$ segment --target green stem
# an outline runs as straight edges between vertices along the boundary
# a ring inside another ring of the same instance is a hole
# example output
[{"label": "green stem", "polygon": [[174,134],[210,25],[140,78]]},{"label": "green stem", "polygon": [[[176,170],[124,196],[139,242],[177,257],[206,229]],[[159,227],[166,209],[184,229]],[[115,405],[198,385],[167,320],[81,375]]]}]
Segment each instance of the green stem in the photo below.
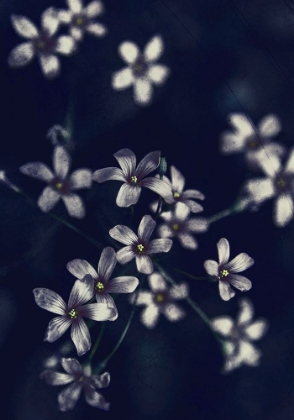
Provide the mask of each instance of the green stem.
[{"label": "green stem", "polygon": [[228,216],[233,213],[233,212],[231,208],[224,210],[209,218],[208,217],[208,222],[209,224],[219,220]]},{"label": "green stem", "polygon": [[191,274],[184,271],[171,266],[170,266],[173,270],[177,271],[192,279],[197,280],[205,280],[208,278],[204,276],[205,277],[198,277],[191,275]]},{"label": "green stem", "polygon": [[103,335],[105,328],[106,325],[104,321],[101,327],[99,334],[95,343],[93,347],[89,357],[89,362],[92,359],[99,345]]}]

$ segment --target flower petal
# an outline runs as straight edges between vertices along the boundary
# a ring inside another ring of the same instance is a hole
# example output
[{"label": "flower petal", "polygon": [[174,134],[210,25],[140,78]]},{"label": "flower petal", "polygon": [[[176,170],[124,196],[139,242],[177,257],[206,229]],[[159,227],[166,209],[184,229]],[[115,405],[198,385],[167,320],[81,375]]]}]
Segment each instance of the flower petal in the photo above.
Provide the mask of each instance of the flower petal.
[{"label": "flower petal", "polygon": [[60,295],[53,291],[49,289],[45,288],[35,288],[33,291],[35,300],[38,306],[48,311],[61,315],[65,315],[67,310],[67,306],[63,299],[60,296]]},{"label": "flower petal", "polygon": [[140,242],[141,240],[146,243],[148,243],[151,236],[153,232],[156,225],[156,223],[151,216],[147,215],[145,215],[142,219],[139,225],[138,232],[138,237]]},{"label": "flower petal", "polygon": [[82,305],[87,302],[91,300],[91,299],[94,295],[93,288],[93,280],[91,275],[87,274],[83,277],[83,281],[79,280],[76,280],[72,289],[70,293],[68,305],[68,306],[71,310],[72,308],[77,309]]},{"label": "flower petal", "polygon": [[108,403],[104,397],[93,389],[89,387],[85,391],[85,398],[87,403],[96,408],[99,408],[108,411],[110,408],[110,403]]},{"label": "flower petal", "polygon": [[211,325],[214,331],[220,334],[225,337],[230,337],[231,335],[234,324],[233,320],[230,317],[226,316],[221,316],[216,318],[215,318],[211,321]]},{"label": "flower petal", "polygon": [[137,45],[132,42],[128,41],[124,41],[126,42],[121,43],[118,48],[118,52],[122,59],[126,62],[130,64],[134,63],[137,58],[138,58],[139,52]]},{"label": "flower petal", "polygon": [[245,137],[256,133],[255,128],[251,120],[245,114],[239,113],[233,113],[228,115],[228,122],[232,125],[234,129]]},{"label": "flower petal", "polygon": [[265,320],[260,319],[260,320],[255,321],[254,323],[250,325],[245,327],[244,330],[245,333],[250,340],[257,340],[259,339],[267,332],[268,328],[268,322]]},{"label": "flower petal", "polygon": [[108,386],[110,382],[110,374],[107,372],[105,372],[101,375],[92,375],[92,379],[94,383],[94,386],[98,388],[104,388],[108,387]]},{"label": "flower petal", "polygon": [[174,236],[174,232],[167,224],[163,224],[159,226],[157,230],[158,236],[160,236],[162,238],[169,238]]},{"label": "flower petal", "polygon": [[107,34],[107,28],[102,24],[95,22],[96,23],[91,23],[86,26],[86,31],[92,35],[99,37],[103,36]]},{"label": "flower petal", "polygon": [[243,276],[236,274],[232,274],[230,273],[227,281],[233,286],[241,291],[247,291],[251,289],[252,288],[252,284],[250,280],[247,278]]},{"label": "flower petal", "polygon": [[179,233],[177,236],[178,239],[182,247],[186,249],[194,250],[198,248],[198,243],[195,238],[191,235],[187,233]]},{"label": "flower petal", "polygon": [[11,22],[13,27],[18,34],[23,37],[28,39],[32,39],[37,37],[39,32],[38,31],[36,27],[30,20],[25,17],[21,15],[12,15],[11,18]]},{"label": "flower petal", "polygon": [[63,335],[70,326],[72,323],[72,321],[64,316],[60,316],[52,319],[49,323],[45,334],[44,341],[53,342],[55,341]]},{"label": "flower petal", "polygon": [[116,255],[117,261],[121,264],[125,264],[132,260],[136,255],[133,250],[132,246],[126,246],[119,250]]},{"label": "flower petal", "polygon": [[294,148],[291,148],[289,154],[288,153],[288,158],[286,163],[284,171],[285,173],[289,173],[293,174],[294,172]]},{"label": "flower petal", "polygon": [[81,219],[81,218],[85,217],[85,207],[83,201],[78,195],[71,193],[66,195],[62,195],[62,199],[65,205],[70,216]]},{"label": "flower petal", "polygon": [[157,35],[152,38],[147,44],[144,50],[143,54],[146,61],[151,62],[156,61],[163,54],[164,48],[163,40],[161,36]]},{"label": "flower petal", "polygon": [[8,65],[13,68],[16,68],[24,66],[31,62],[32,59],[34,58],[35,54],[33,46],[31,42],[25,42],[27,43],[22,43],[13,48],[8,57]]},{"label": "flower petal", "polygon": [[38,205],[42,211],[47,212],[49,211],[56,205],[60,198],[60,196],[58,192],[54,190],[50,187],[46,187],[43,191],[38,200]]},{"label": "flower petal", "polygon": [[78,42],[82,41],[82,40],[84,36],[84,31],[80,28],[73,26],[71,26],[69,30],[69,33],[71,37],[72,37],[74,41]]},{"label": "flower petal", "polygon": [[104,7],[102,2],[100,1],[91,1],[84,9],[85,13],[88,18],[94,18],[102,14],[104,10]]},{"label": "flower petal", "polygon": [[199,204],[192,200],[189,200],[185,199],[181,201],[188,207],[191,212],[195,213],[202,212],[203,210],[203,206]]},{"label": "flower petal", "polygon": [[182,193],[185,185],[185,178],[182,174],[176,167],[172,165],[170,168],[171,178],[172,188],[175,192],[180,193]]},{"label": "flower petal", "polygon": [[[72,323],[71,334],[72,341],[74,342],[77,352],[78,356],[81,356],[91,349],[91,339],[89,331],[87,326],[83,318],[80,317],[77,319]],[[97,305],[99,304],[94,304]]]},{"label": "flower petal", "polygon": [[185,311],[175,304],[171,303],[169,303],[164,306],[163,311],[164,314],[169,321],[173,322],[181,320],[185,317],[186,314]]},{"label": "flower petal", "polygon": [[134,80],[133,74],[130,68],[128,67],[127,67],[112,74],[111,85],[113,89],[117,90],[121,90],[129,87],[133,84]]},{"label": "flower petal", "polygon": [[59,60],[56,56],[52,54],[47,54],[49,55],[40,55],[39,58],[40,63],[42,72],[43,72],[43,75],[49,79],[51,79],[57,77],[60,71],[60,64]]},{"label": "flower petal", "polygon": [[77,45],[74,39],[70,36],[59,36],[55,47],[55,51],[60,54],[67,55],[69,55],[73,53],[76,49]]},{"label": "flower petal", "polygon": [[235,294],[235,293],[228,282],[220,280],[219,283],[219,292],[221,297],[224,301],[228,301],[229,300],[236,295]]},{"label": "flower petal", "polygon": [[142,322],[144,326],[150,329],[154,328],[156,326],[160,313],[159,309],[156,305],[152,304],[143,309],[140,315],[141,322]]},{"label": "flower petal", "polygon": [[58,28],[60,21],[59,23],[58,17],[58,13],[53,7],[49,7],[51,8],[48,8],[42,13],[41,18],[41,23],[42,29],[46,30],[46,34],[50,37],[55,34]]},{"label": "flower petal", "polygon": [[62,358],[61,360],[61,364],[64,370],[68,373],[72,375],[79,373],[81,373],[81,375],[83,371],[82,367],[78,361],[79,360],[77,360],[73,358]]},{"label": "flower petal", "polygon": [[171,248],[173,242],[169,239],[162,238],[158,239],[151,240],[148,246],[148,253],[153,254],[153,253],[168,252]]},{"label": "flower petal", "polygon": [[281,124],[279,119],[276,115],[272,114],[270,114],[262,118],[262,119],[259,123],[258,128],[261,135],[265,137],[272,137],[277,135],[281,130]]},{"label": "flower petal", "polygon": [[52,385],[65,385],[71,382],[73,382],[74,378],[73,375],[66,374],[52,371],[48,370],[41,372],[40,378],[44,380],[47,384]]},{"label": "flower petal", "polygon": [[71,174],[69,179],[70,183],[70,189],[73,190],[84,188],[90,188],[92,184],[92,171],[89,169],[80,169],[76,170]]},{"label": "flower petal", "polygon": [[162,196],[167,203],[173,203],[174,201],[171,188],[168,184],[161,180],[154,177],[149,177],[144,179],[140,182],[140,186],[148,188],[159,195]]},{"label": "flower petal", "polygon": [[130,176],[135,174],[136,162],[136,157],[132,150],[131,150],[127,148],[123,148],[125,149],[121,149],[113,155],[121,167],[122,169],[123,174],[125,175],[126,179]]},{"label": "flower petal", "polygon": [[237,324],[240,325],[248,325],[249,323],[252,319],[254,314],[253,310],[253,306],[250,300],[246,298],[243,298],[238,301],[238,302],[240,309],[237,316]]},{"label": "flower petal", "polygon": [[293,217],[294,209],[293,204],[293,200],[290,194],[283,194],[279,196],[275,202],[274,207],[274,214],[273,216],[275,225],[279,227],[283,227],[287,225]]},{"label": "flower petal", "polygon": [[194,189],[187,189],[189,190],[185,190],[182,194],[182,198],[191,198],[203,200],[205,197],[205,195],[199,191]]},{"label": "flower petal", "polygon": [[106,282],[109,279],[117,263],[116,254],[113,248],[111,247],[108,247],[104,248],[101,254],[98,265],[98,276],[103,278]]},{"label": "flower petal", "polygon": [[59,408],[62,411],[67,411],[73,409],[76,404],[76,403],[80,396],[82,388],[82,384],[79,382],[75,381],[74,383],[67,387],[62,391],[58,394],[58,398]]},{"label": "flower petal", "polygon": [[116,200],[116,204],[120,207],[129,207],[132,205],[137,203],[140,196],[141,191],[141,187],[137,185],[135,186],[125,183],[120,187]]},{"label": "flower petal", "polygon": [[186,228],[190,231],[196,233],[206,232],[208,230],[209,224],[207,220],[208,219],[200,218],[192,218],[186,221]]},{"label": "flower petal", "polygon": [[275,194],[275,189],[271,178],[259,178],[257,179],[253,179],[246,182],[245,185],[244,190],[248,192],[253,200],[257,203],[260,203],[267,199],[272,198]]},{"label": "flower petal", "polygon": [[109,234],[112,238],[126,245],[132,245],[138,242],[138,238],[135,234],[131,229],[124,225],[116,225],[114,228],[110,229]]},{"label": "flower petal", "polygon": [[186,220],[190,212],[189,208],[183,203],[179,202],[175,204],[175,216],[178,221],[182,221]]},{"label": "flower petal", "polygon": [[221,143],[220,144],[220,149],[221,153],[227,154],[239,152],[244,150],[246,137],[241,133],[233,133],[230,131],[226,131],[221,135],[220,139]]},{"label": "flower petal", "polygon": [[189,291],[189,287],[187,283],[182,283],[180,284],[175,285],[170,289],[169,293],[170,297],[176,300],[178,300],[185,299],[187,296],[188,298]]},{"label": "flower petal", "polygon": [[160,163],[160,156],[161,152],[159,151],[154,151],[149,153],[141,160],[136,169],[135,174],[139,179],[140,180],[141,180],[147,175],[158,167]]},{"label": "flower petal", "polygon": [[231,272],[234,273],[238,273],[243,271],[250,267],[254,264],[254,260],[246,253],[240,253],[240,254],[236,256],[233,260],[226,264],[226,268]]},{"label": "flower petal", "polygon": [[245,363],[248,365],[252,366],[256,366],[259,364],[259,360],[261,356],[261,352],[254,346],[250,343],[246,341],[241,340],[240,343],[240,348],[239,350],[240,356],[239,356],[243,363]]},{"label": "flower petal", "polygon": [[79,259],[75,259],[69,262],[68,262],[66,266],[69,272],[77,278],[81,280],[86,276],[84,275],[90,274],[94,279],[98,277],[98,275],[96,271],[86,260]]},{"label": "flower petal", "polygon": [[139,280],[135,277],[131,276],[120,276],[109,281],[108,285],[108,292],[111,293],[130,293],[134,291],[138,285],[139,284]]},{"label": "flower petal", "polygon": [[147,255],[142,255],[140,256],[136,256],[136,262],[137,270],[142,273],[147,274],[151,274],[153,271],[153,264],[151,258]]},{"label": "flower petal", "polygon": [[155,293],[159,291],[163,291],[167,290],[167,284],[164,278],[160,273],[155,272],[148,276],[148,283],[151,290]]},{"label": "flower petal", "polygon": [[61,9],[59,10],[58,11],[58,18],[61,23],[66,24],[70,24],[71,20],[72,14],[70,11]]},{"label": "flower petal", "polygon": [[96,170],[93,174],[93,180],[99,183],[101,183],[110,180],[116,180],[126,182],[126,179],[121,169],[113,167],[108,167],[110,168],[105,168],[98,170]]},{"label": "flower petal", "polygon": [[148,78],[155,84],[158,85],[160,85],[164,83],[168,77],[170,73],[170,69],[166,66],[162,65],[151,65],[147,73]]},{"label": "flower petal", "polygon": [[212,260],[206,260],[204,263],[204,267],[207,273],[212,276],[218,276],[219,270],[219,265],[216,261]]},{"label": "flower petal", "polygon": [[153,88],[149,80],[147,79],[139,78],[141,79],[136,79],[134,82],[134,99],[137,104],[142,105],[148,105],[150,101],[151,101]]},{"label": "flower petal", "polygon": [[83,5],[81,0],[66,0],[68,6],[71,11],[75,13],[78,13],[82,11]]},{"label": "flower petal", "polygon": [[71,160],[69,154],[66,149],[62,146],[57,146],[54,148],[53,159],[53,167],[56,175],[62,179],[62,180],[65,179],[69,171]]},{"label": "flower petal", "polygon": [[222,238],[217,244],[217,246],[219,262],[220,265],[225,264],[228,262],[230,254],[230,248],[228,240],[226,238]]},{"label": "flower petal", "polygon": [[106,303],[102,303],[98,302],[100,303],[95,303],[87,304],[80,308],[80,313],[82,317],[84,317],[95,320],[96,321],[105,321],[110,320],[115,316],[117,311],[116,308],[111,307]]},{"label": "flower petal", "polygon": [[24,174],[43,181],[48,182],[53,179],[54,176],[48,166],[40,162],[31,162],[33,163],[28,163],[20,167],[19,170]]}]

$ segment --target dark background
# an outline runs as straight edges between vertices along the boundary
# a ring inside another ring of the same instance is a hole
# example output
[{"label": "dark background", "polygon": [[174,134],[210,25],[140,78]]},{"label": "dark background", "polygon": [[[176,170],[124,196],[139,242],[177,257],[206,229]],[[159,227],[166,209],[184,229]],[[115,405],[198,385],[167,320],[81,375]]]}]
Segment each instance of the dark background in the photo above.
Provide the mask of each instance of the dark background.
[{"label": "dark background", "polygon": [[[204,216],[210,216],[232,205],[245,179],[254,175],[247,170],[242,155],[222,156],[219,152],[219,134],[227,128],[226,117],[230,111],[246,112],[256,122],[268,113],[277,113],[284,128],[278,139],[289,148],[293,145],[294,115],[294,18],[290,2],[267,0],[182,0],[166,1],[166,6],[159,0],[104,1],[106,12],[101,20],[110,32],[102,39],[86,36],[77,55],[61,58],[62,74],[51,82],[44,78],[36,60],[25,68],[14,70],[6,66],[10,50],[23,40],[11,28],[10,14],[25,15],[38,25],[41,13],[49,6],[65,8],[64,1],[2,0],[0,6],[1,54],[0,73],[1,95],[1,135],[0,166],[11,180],[23,188],[36,200],[45,184],[21,175],[17,168],[30,161],[42,161],[51,166],[53,148],[45,133],[53,124],[64,124],[70,106],[73,110],[71,152],[73,156],[73,168],[88,167],[93,170],[117,164],[112,154],[124,147],[132,148],[140,161],[149,151],[160,150],[170,164],[174,165],[186,176],[186,188],[197,188],[206,195]],[[294,413],[293,358],[294,342],[293,334],[294,308],[293,290],[294,248],[294,221],[282,229],[274,227],[272,220],[273,200],[264,203],[258,212],[249,211],[215,222],[206,234],[197,236],[200,244],[198,251],[185,251],[175,242],[169,257],[174,265],[197,276],[204,276],[203,261],[216,258],[216,241],[225,236],[231,244],[231,256],[245,251],[256,260],[248,274],[254,286],[246,295],[253,301],[257,317],[265,317],[270,323],[269,333],[257,344],[263,354],[260,366],[255,368],[245,366],[227,375],[220,374],[222,359],[216,343],[209,330],[184,301],[187,319],[173,325],[162,317],[154,331],[147,330],[138,320],[139,308],[124,342],[107,367],[111,375],[111,385],[101,392],[112,405],[108,413],[92,408],[81,397],[72,413],[59,413],[56,397],[61,388],[46,385],[38,378],[46,359],[58,353],[69,337],[68,333],[52,345],[42,341],[51,315],[34,304],[32,290],[36,287],[48,287],[67,299],[74,280],[66,269],[66,263],[75,258],[83,258],[96,265],[101,253],[80,236],[52,219],[5,186],[0,185],[0,299],[1,415],[3,419],[24,420],[95,419],[165,419],[178,418],[189,419],[292,420]],[[111,74],[124,65],[117,53],[117,46],[128,38],[143,48],[154,34],[161,34],[165,42],[165,52],[160,62],[170,66],[171,74],[164,86],[155,88],[153,103],[144,109],[134,103],[131,88],[117,93],[110,88]],[[115,203],[119,182],[109,182],[80,193],[86,202],[87,214],[83,221],[69,219],[76,227],[107,245],[107,231],[116,224],[129,224],[130,209],[118,209]],[[216,285],[187,279],[191,296],[211,318],[225,314],[235,317],[241,291],[228,303],[220,299]],[[125,294],[118,299],[119,319],[107,326],[104,338],[97,352],[97,362],[109,354],[124,328],[131,307]],[[131,223],[135,230],[143,215],[149,214],[148,203],[154,199],[154,194],[144,189]],[[53,211],[68,220],[64,206],[60,203]],[[93,342],[100,329],[96,326],[91,331]],[[184,281],[183,277],[172,273],[176,281]],[[68,356],[76,357],[74,349]]]}]

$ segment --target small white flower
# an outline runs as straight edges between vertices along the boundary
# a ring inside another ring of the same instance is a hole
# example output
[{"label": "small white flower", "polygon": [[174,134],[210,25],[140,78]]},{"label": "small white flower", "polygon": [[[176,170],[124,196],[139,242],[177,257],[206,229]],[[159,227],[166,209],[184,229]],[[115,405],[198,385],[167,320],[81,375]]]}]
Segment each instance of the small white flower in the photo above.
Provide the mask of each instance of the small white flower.
[{"label": "small white flower", "polygon": [[281,130],[281,125],[277,116],[273,114],[269,114],[262,119],[256,128],[253,123],[245,114],[237,113],[231,113],[228,118],[229,123],[233,126],[233,131],[225,131],[221,136],[221,151],[226,154],[244,152],[248,163],[252,166],[260,166],[260,163],[271,156],[282,156],[285,152],[285,147],[276,142],[272,142],[271,138],[277,135]]},{"label": "small white flower", "polygon": [[238,301],[240,309],[236,321],[227,316],[222,316],[215,318],[211,321],[211,325],[214,331],[219,334],[224,341],[226,352],[226,358],[223,370],[224,372],[228,372],[239,367],[243,364],[250,366],[258,366],[261,355],[261,352],[250,342],[260,339],[266,332],[268,328],[268,322],[263,319],[258,319],[253,322],[253,306],[249,299],[243,298]]},{"label": "small white flower", "polygon": [[126,41],[120,44],[118,48],[118,52],[121,57],[128,65],[121,70],[113,73],[111,82],[113,89],[122,90],[133,85],[134,87],[134,99],[137,104],[141,105],[145,105],[149,104],[152,98],[152,93],[153,89],[152,84],[159,85],[163,84],[169,75],[170,71],[168,67],[160,64],[154,64],[160,58],[163,53],[164,45],[161,36],[157,35],[150,40],[145,47],[143,53],[141,53],[137,45],[130,41]]},{"label": "small white flower", "polygon": [[[141,313],[141,321],[146,327],[151,329],[155,327],[161,313],[170,321],[173,322],[179,321],[185,317],[185,311],[178,306],[174,301],[186,298],[188,295],[188,286],[185,282],[168,288],[165,280],[161,274],[154,272],[148,278],[149,286],[151,290],[140,291],[135,305],[144,305],[146,306]],[[136,296],[136,292],[130,296],[130,303],[134,303]]]},{"label": "small white flower", "polygon": [[58,394],[59,409],[62,411],[67,411],[73,409],[80,396],[82,390],[84,389],[85,398],[87,403],[96,408],[98,408],[109,411],[110,405],[101,394],[95,391],[96,388],[106,388],[110,382],[110,375],[107,371],[101,375],[93,374],[92,376],[90,365],[83,367],[80,364],[77,359],[69,358],[61,358],[61,365],[67,373],[61,373],[50,370],[43,371],[40,376],[48,385],[65,385],[71,383],[71,384]]},{"label": "small white flower", "polygon": [[49,184],[43,191],[38,200],[38,205],[42,211],[47,212],[51,210],[57,203],[61,199],[62,199],[70,216],[77,218],[83,218],[85,215],[85,207],[81,198],[76,194],[72,192],[78,189],[85,188],[90,188],[92,184],[92,172],[88,169],[80,169],[75,171],[69,176],[68,174],[70,166],[70,156],[64,147],[60,146],[54,147],[53,160],[54,174],[44,163],[38,162],[34,162],[28,163],[20,167],[20,171],[24,174],[46,182]]},{"label": "small white flower", "polygon": [[56,54],[70,55],[75,49],[75,43],[72,37],[68,36],[63,36],[55,37],[59,24],[56,11],[52,8],[47,8],[41,16],[41,30],[38,30],[34,24],[30,20],[23,16],[19,15],[12,15],[11,19],[13,27],[18,34],[27,40],[27,41],[15,47],[10,53],[8,59],[8,63],[10,67],[15,68],[22,67],[28,64],[36,55],[39,59],[41,70],[46,78],[54,78],[60,73],[60,62]]},{"label": "small white flower", "polygon": [[66,0],[67,5],[70,10],[59,10],[58,17],[61,23],[69,25],[69,31],[71,36],[77,41],[81,41],[85,32],[86,32],[97,37],[103,36],[108,32],[105,26],[95,21],[95,18],[99,16],[103,13],[104,9],[103,3],[100,1],[92,1],[84,8],[82,0]]},{"label": "small white flower", "polygon": [[158,235],[163,238],[167,238],[176,237],[180,242],[183,248],[194,250],[198,247],[198,243],[190,233],[198,233],[207,231],[209,225],[207,220],[203,218],[188,218],[190,212],[189,208],[183,203],[179,202],[180,203],[176,203],[174,211],[165,212],[161,213],[160,217],[164,219],[166,223],[159,226],[158,229]]},{"label": "small white flower", "polygon": [[247,291],[251,289],[252,285],[250,279],[235,273],[240,273],[253,265],[254,261],[247,253],[241,253],[229,262],[230,252],[230,248],[228,240],[223,237],[217,244],[219,263],[212,260],[205,260],[204,267],[207,273],[217,281],[219,281],[219,292],[222,299],[227,301],[234,297],[235,293],[231,287],[231,285],[242,291]]}]

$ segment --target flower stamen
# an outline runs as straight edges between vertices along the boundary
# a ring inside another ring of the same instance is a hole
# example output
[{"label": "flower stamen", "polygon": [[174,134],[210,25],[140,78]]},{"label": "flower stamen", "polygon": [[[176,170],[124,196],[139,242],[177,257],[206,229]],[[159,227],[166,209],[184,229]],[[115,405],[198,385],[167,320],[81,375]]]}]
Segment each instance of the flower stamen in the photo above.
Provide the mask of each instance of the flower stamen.
[{"label": "flower stamen", "polygon": [[140,244],[138,244],[136,248],[137,248],[136,250],[138,254],[143,254],[145,249],[144,245]]},{"label": "flower stamen", "polygon": [[104,291],[104,284],[101,282],[97,282],[95,286],[95,290],[100,293]]},{"label": "flower stamen", "polygon": [[220,271],[219,274],[220,278],[227,277],[229,275],[229,271],[225,269],[224,269]]},{"label": "flower stamen", "polygon": [[68,312],[68,316],[69,315],[71,319],[77,319],[79,315],[78,311],[74,309],[72,309]]},{"label": "flower stamen", "polygon": [[131,183],[135,184],[136,185],[138,181],[138,180],[136,176],[132,176],[131,179]]}]

